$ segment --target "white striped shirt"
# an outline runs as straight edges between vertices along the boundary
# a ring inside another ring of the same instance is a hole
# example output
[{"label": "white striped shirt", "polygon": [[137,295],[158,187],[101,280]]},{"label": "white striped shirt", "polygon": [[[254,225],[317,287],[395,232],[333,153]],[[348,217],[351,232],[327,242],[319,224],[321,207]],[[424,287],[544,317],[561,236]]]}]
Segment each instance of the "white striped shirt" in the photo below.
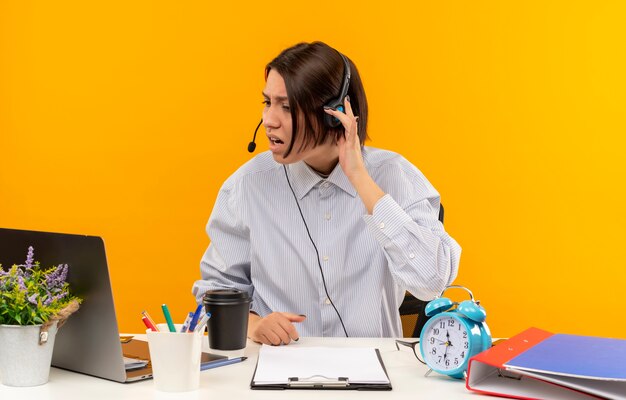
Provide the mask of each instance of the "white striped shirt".
[{"label": "white striped shirt", "polygon": [[[340,166],[336,166],[328,178],[322,178],[303,162],[287,165],[287,172],[313,239],[317,247],[329,294],[342,317],[349,337],[402,337],[402,330],[398,309],[407,290],[420,299],[428,300],[439,294],[457,275],[461,248],[445,231],[438,219],[440,201],[439,194],[416,167],[396,153],[363,146],[364,162],[370,175],[386,195],[376,203],[372,215],[368,215],[366,208]],[[282,165],[274,161],[270,152],[263,152],[240,167],[222,186],[207,226],[211,242],[201,261],[201,279],[194,283],[193,292],[199,302],[205,291],[210,289],[235,288],[248,291],[252,298],[251,310],[263,316],[273,312],[287,312],[306,315],[306,321],[294,324],[301,336],[344,336],[340,322],[325,293],[314,247],[309,239]]]}]

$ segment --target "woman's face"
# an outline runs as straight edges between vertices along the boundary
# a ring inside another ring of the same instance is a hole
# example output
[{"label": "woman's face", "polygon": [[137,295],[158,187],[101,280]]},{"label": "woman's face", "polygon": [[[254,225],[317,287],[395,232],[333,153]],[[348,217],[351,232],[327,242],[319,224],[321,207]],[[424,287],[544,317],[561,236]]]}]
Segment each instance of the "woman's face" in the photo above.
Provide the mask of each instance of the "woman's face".
[{"label": "woman's face", "polygon": [[287,92],[284,80],[281,75],[274,70],[270,70],[263,93],[264,99],[263,122],[269,142],[269,148],[275,160],[282,164],[291,164],[302,160],[315,169],[323,173],[329,173],[336,164],[338,159],[338,147],[329,142],[312,148],[308,147],[298,152],[304,136],[299,134],[291,152],[287,157],[283,157],[292,139],[292,121]]}]

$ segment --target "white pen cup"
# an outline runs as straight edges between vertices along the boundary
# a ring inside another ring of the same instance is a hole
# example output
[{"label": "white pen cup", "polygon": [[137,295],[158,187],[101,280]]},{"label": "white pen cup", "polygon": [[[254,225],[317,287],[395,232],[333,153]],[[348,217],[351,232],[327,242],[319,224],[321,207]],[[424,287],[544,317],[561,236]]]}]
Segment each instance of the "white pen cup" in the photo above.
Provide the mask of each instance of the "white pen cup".
[{"label": "white pen cup", "polygon": [[148,329],[146,332],[148,341],[155,388],[160,391],[171,392],[178,392],[197,390],[200,382],[200,368],[203,331],[199,331],[192,333],[178,333],[183,325],[176,325],[177,332],[170,332],[166,324],[158,324],[159,333]]}]

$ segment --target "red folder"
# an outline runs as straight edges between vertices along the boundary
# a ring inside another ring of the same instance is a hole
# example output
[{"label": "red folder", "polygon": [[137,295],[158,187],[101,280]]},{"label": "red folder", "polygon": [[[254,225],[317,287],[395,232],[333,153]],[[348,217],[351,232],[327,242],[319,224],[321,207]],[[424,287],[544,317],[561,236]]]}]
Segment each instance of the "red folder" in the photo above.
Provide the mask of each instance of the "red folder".
[{"label": "red folder", "polygon": [[552,333],[535,328],[530,328],[525,331],[471,358],[469,363],[466,384],[467,389],[481,393],[503,397],[522,399],[544,399],[557,400],[561,399],[568,400],[597,398],[591,395],[580,392],[559,384],[521,374],[506,368],[505,364],[512,359],[553,335]]}]

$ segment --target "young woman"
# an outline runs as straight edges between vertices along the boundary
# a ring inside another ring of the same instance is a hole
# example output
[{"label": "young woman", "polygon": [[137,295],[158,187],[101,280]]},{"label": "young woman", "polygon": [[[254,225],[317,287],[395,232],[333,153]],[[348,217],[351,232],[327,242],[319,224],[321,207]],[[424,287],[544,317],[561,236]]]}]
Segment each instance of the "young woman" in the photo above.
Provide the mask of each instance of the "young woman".
[{"label": "young woman", "polygon": [[270,150],[256,156],[237,170],[222,186],[207,227],[211,243],[201,261],[201,279],[195,282],[193,292],[199,302],[207,289],[234,288],[247,291],[253,299],[249,316],[248,337],[257,342],[278,345],[306,336],[402,337],[402,330],[398,309],[407,290],[420,299],[431,299],[456,278],[461,248],[445,231],[438,219],[440,200],[438,193],[418,169],[398,154],[365,146],[368,106],[362,83],[355,65],[345,56],[322,42],[298,44],[282,52],[265,67],[266,84],[263,93],[263,121]]}]

